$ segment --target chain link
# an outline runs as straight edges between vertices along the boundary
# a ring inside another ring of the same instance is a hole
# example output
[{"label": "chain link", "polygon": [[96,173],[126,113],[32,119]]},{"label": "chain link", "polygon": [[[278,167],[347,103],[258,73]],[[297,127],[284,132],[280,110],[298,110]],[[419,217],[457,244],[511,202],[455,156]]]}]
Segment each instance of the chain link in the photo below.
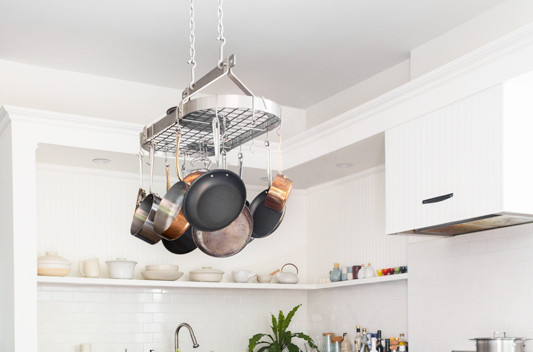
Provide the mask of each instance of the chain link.
[{"label": "chain link", "polygon": [[190,59],[188,60],[188,64],[191,64],[191,80],[189,85],[190,89],[193,89],[193,84],[195,81],[195,70],[196,66],[195,55],[195,32],[194,9],[194,0],[190,0],[190,55]]},{"label": "chain link", "polygon": [[218,66],[221,68],[223,64],[224,57],[223,50],[226,43],[226,39],[224,36],[223,15],[223,0],[218,0],[218,34],[217,41],[218,39],[221,43],[220,42],[219,57]]}]

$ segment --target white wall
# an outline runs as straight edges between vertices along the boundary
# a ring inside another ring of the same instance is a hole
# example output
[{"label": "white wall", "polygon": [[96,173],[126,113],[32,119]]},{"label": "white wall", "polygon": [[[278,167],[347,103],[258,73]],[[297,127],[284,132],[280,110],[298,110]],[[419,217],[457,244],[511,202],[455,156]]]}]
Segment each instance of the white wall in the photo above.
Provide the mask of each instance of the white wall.
[{"label": "white wall", "polygon": [[411,351],[421,351],[448,352],[452,350],[475,350],[475,345],[468,339],[478,337],[490,337],[494,331],[506,331],[509,336],[530,338],[533,334],[533,273],[533,225],[530,224],[447,238],[409,244],[408,251],[409,266],[408,299],[409,342]]},{"label": "white wall", "polygon": [[[0,60],[0,105],[12,105],[108,119],[135,123],[146,124],[165,115],[167,108],[177,105],[181,99],[181,90],[156,86],[92,75],[55,69],[33,66],[10,61]],[[288,107],[282,107],[284,120],[283,125],[284,134],[289,137],[303,131],[306,123],[304,110]]]},{"label": "white wall", "polygon": [[381,72],[355,85],[333,95],[321,101],[306,109],[307,115],[307,128],[315,126],[341,114],[372,99],[377,97],[409,81],[410,77],[410,61],[406,60]]},{"label": "white wall", "polygon": [[456,27],[450,31],[416,48],[411,51],[411,80],[424,74],[487,44],[500,38],[509,33],[533,22],[533,2],[526,0],[509,0],[475,17],[461,25]]}]

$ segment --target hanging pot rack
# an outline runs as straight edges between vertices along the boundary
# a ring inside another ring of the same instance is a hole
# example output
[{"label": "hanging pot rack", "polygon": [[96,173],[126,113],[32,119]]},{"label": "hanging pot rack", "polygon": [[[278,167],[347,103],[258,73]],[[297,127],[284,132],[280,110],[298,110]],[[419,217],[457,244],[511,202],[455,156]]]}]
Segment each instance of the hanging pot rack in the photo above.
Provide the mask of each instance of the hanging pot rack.
[{"label": "hanging pot rack", "polygon": [[[167,109],[166,116],[144,127],[140,135],[140,143],[142,148],[148,151],[152,145],[156,152],[175,153],[176,148],[175,137],[179,127],[181,131],[181,139],[180,152],[194,157],[200,155],[202,147],[206,148],[207,155],[211,156],[216,153],[212,142],[212,119],[218,116],[222,130],[224,149],[228,151],[258,137],[279,126],[281,122],[281,107],[270,100],[260,97],[256,97],[235,75],[232,70],[236,63],[235,55],[230,55],[211,71],[183,90],[182,100],[179,106]],[[212,95],[191,99],[198,93],[221,78],[226,76],[247,95]]]}]

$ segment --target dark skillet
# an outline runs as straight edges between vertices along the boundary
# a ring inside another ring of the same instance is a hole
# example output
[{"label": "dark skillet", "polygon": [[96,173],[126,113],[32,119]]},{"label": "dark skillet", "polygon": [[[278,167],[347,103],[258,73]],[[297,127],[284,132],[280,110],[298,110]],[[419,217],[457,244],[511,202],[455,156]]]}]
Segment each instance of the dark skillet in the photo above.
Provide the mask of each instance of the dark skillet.
[{"label": "dark skillet", "polygon": [[262,238],[268,236],[276,230],[282,221],[284,216],[284,209],[281,213],[277,211],[265,206],[264,203],[268,193],[268,188],[257,195],[249,207],[253,217],[253,231],[252,238]]},{"label": "dark skillet", "polygon": [[221,169],[217,169],[205,173],[197,178],[191,185],[187,191],[183,200],[183,211],[186,218],[189,223],[198,230],[211,232],[219,230],[224,228],[231,224],[241,213],[245,205],[246,199],[246,191],[244,183],[240,177],[232,171]]},{"label": "dark skillet", "polygon": [[196,249],[197,247],[192,238],[192,227],[190,226],[185,232],[185,233],[175,240],[171,241],[165,240],[167,239],[162,239],[163,244],[167,250],[175,254],[186,254]]}]

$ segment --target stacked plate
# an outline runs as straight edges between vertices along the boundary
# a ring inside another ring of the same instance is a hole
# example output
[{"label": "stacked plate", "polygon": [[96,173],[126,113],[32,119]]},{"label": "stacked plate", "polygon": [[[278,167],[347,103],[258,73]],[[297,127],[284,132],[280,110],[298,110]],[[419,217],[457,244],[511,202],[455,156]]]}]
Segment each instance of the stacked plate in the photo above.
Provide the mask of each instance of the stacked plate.
[{"label": "stacked plate", "polygon": [[179,265],[163,264],[157,264],[155,265],[146,265],[146,271],[141,272],[143,277],[148,280],[154,280],[173,281],[177,280],[183,276],[183,272],[179,271]]}]

